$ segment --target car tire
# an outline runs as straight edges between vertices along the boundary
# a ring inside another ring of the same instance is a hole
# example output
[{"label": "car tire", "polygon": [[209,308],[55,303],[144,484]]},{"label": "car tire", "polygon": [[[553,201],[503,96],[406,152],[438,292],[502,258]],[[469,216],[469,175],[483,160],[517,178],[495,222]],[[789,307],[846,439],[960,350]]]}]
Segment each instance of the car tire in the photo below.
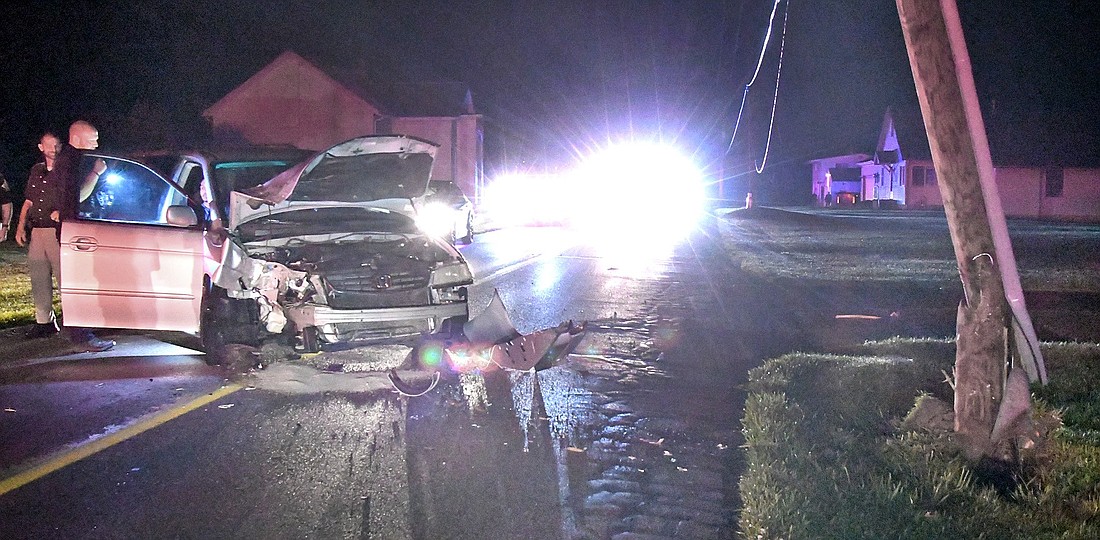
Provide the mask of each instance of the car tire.
[{"label": "car tire", "polygon": [[208,282],[204,290],[200,311],[200,324],[199,335],[202,347],[205,353],[205,361],[211,365],[225,365],[229,359],[230,345],[237,344],[255,346],[258,342],[259,337],[256,329],[256,323],[242,307],[242,301],[229,298],[226,290]]},{"label": "car tire", "polygon": [[228,341],[225,311],[228,309],[228,303],[222,300],[228,300],[223,289],[208,285],[204,290],[201,306],[199,335],[202,347],[205,353],[204,359],[208,365],[222,365],[226,357]]},{"label": "car tire", "polygon": [[317,353],[321,351],[321,346],[318,329],[311,326],[303,329],[302,334],[302,348],[304,353]]}]

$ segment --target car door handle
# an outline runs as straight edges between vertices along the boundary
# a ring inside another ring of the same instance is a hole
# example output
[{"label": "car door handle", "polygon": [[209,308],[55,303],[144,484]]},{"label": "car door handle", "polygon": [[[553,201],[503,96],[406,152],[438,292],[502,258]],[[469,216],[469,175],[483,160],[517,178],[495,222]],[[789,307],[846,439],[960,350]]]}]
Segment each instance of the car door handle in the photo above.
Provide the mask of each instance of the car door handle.
[{"label": "car door handle", "polygon": [[72,250],[82,252],[91,252],[96,250],[98,246],[98,242],[92,237],[80,236],[71,239],[70,244]]}]

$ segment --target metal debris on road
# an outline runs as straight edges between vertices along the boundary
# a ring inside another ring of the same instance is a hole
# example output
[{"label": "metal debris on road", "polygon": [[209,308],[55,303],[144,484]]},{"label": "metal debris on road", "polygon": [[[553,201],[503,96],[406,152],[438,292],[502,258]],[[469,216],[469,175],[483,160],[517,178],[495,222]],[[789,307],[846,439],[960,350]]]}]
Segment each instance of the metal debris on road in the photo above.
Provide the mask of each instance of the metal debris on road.
[{"label": "metal debris on road", "polygon": [[390,369],[387,374],[390,381],[397,393],[407,397],[419,397],[429,392],[436,387],[440,379],[440,372],[434,372],[431,382],[427,388],[423,390],[417,390],[401,379],[395,369]]},{"label": "metal debris on road", "polygon": [[[515,371],[540,371],[554,366],[577,347],[585,335],[587,322],[577,324],[570,320],[553,327],[522,335],[514,326],[498,293],[495,289],[493,298],[482,313],[470,319],[459,328],[450,328],[442,332],[424,336],[412,352],[416,365],[423,369],[434,370],[437,375],[443,371],[464,374],[500,369]],[[394,370],[390,370],[389,379],[399,393],[413,397],[423,395],[433,389],[438,382],[436,375],[427,389],[416,389],[402,381]]]}]

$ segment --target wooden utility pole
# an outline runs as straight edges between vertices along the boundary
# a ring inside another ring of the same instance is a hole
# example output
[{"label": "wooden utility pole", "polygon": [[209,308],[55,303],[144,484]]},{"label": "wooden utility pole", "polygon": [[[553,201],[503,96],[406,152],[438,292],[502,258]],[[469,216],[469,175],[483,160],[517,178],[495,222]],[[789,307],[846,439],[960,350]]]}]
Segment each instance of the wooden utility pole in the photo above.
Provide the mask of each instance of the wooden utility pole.
[{"label": "wooden utility pole", "polygon": [[896,0],[897,6],[963,286],[964,298],[960,305],[957,322],[958,339],[955,372],[955,429],[966,455],[973,460],[994,454],[1011,431],[1007,426],[1016,424],[1030,412],[1027,379],[1045,382],[1046,377],[1035,334],[1023,302],[1023,296],[993,174],[993,168],[955,0]]}]

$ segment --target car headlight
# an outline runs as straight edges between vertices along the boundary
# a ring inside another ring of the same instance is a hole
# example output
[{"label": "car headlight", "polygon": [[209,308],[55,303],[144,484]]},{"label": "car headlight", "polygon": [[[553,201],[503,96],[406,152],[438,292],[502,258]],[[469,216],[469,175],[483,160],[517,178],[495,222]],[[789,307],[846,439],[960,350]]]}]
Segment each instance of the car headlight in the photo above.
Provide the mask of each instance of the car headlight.
[{"label": "car headlight", "polygon": [[467,264],[463,261],[457,261],[455,262],[445,263],[432,270],[429,285],[431,288],[450,287],[472,284],[473,280],[473,276]]},{"label": "car headlight", "polygon": [[445,238],[453,231],[454,221],[454,209],[444,204],[435,202],[427,204],[418,212],[416,220],[417,227],[426,234],[439,238]]}]

